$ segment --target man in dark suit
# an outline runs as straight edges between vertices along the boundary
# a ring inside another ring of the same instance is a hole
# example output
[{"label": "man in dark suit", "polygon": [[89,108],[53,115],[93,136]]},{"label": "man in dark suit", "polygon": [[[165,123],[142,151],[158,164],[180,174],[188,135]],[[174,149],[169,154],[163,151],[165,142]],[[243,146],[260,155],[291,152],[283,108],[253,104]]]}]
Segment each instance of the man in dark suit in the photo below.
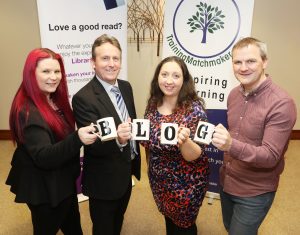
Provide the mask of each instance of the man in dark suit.
[{"label": "man in dark suit", "polygon": [[[136,113],[134,104],[132,88],[129,82],[117,78],[121,68],[121,48],[117,39],[105,34],[96,39],[92,47],[92,65],[95,71],[95,77],[87,84],[73,97],[72,104],[78,128],[94,123],[99,119],[106,117],[113,117],[117,128],[118,138],[107,141],[101,141],[100,139],[93,144],[84,148],[84,157],[82,187],[83,194],[89,197],[90,216],[93,223],[93,235],[119,235],[121,230],[124,215],[130,198],[132,187],[131,174],[134,174],[137,179],[140,179],[140,157],[138,144],[130,141],[131,135],[130,121],[136,118]],[[111,89],[113,87],[118,87],[125,102],[128,116],[127,120],[122,120],[122,111],[119,110],[118,103],[115,94]]]}]

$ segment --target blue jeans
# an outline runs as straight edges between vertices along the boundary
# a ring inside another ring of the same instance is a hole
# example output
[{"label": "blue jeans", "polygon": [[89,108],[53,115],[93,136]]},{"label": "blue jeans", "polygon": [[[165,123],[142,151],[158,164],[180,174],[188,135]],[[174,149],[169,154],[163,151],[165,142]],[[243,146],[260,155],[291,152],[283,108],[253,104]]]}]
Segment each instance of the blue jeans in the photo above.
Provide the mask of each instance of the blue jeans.
[{"label": "blue jeans", "polygon": [[249,197],[240,197],[231,195],[222,191],[224,190],[222,188],[220,192],[222,212],[223,222],[226,229],[230,235],[257,235],[259,226],[260,226],[271,206],[275,196],[275,192],[271,192],[262,194],[257,196]]}]

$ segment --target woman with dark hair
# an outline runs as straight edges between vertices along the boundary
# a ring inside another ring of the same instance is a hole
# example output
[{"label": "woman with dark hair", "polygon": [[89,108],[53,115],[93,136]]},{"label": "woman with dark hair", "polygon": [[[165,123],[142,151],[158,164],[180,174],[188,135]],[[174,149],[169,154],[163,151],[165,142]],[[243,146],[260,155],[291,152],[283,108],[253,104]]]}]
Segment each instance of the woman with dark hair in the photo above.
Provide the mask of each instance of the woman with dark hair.
[{"label": "woman with dark hair", "polygon": [[12,168],[5,183],[11,186],[11,191],[16,195],[15,202],[20,203],[26,203],[31,211],[34,235],[55,235],[60,228],[64,234],[82,235],[76,188],[76,180],[80,172],[80,149],[83,144],[92,144],[98,136],[90,133],[95,129],[91,126],[83,127],[75,131],[75,123],[72,111],[69,103],[65,71],[61,56],[46,48],[39,48],[30,52],[25,63],[23,73],[23,80],[14,98],[11,108],[9,122],[13,140],[17,145],[11,164]]},{"label": "woman with dark hair", "polygon": [[[150,96],[148,102],[145,113],[145,118],[150,119],[150,141],[145,141],[141,143],[146,148],[146,155],[148,163],[148,172],[150,184],[154,198],[159,210],[165,217],[167,235],[197,235],[197,228],[195,222],[201,205],[208,186],[208,178],[209,174],[208,159],[204,151],[204,146],[199,145],[192,140],[196,130],[198,122],[207,120],[203,100],[197,96],[192,78],[183,60],[175,56],[165,58],[159,63],[155,71],[151,84]],[[161,126],[162,123],[176,123],[180,126],[177,135],[178,145],[160,144]]]}]

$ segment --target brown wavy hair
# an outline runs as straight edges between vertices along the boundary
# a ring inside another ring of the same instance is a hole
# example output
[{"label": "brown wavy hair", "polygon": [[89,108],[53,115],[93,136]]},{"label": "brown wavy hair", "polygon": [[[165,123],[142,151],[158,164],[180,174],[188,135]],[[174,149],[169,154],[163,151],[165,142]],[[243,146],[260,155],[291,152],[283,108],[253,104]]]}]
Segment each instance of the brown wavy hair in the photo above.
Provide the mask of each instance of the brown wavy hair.
[{"label": "brown wavy hair", "polygon": [[162,67],[165,63],[169,62],[173,62],[177,63],[180,67],[182,71],[183,77],[183,84],[179,93],[178,97],[177,104],[174,111],[178,108],[187,106],[187,107],[191,105],[193,101],[199,101],[204,110],[204,100],[198,96],[195,87],[193,79],[184,61],[179,57],[175,56],[171,56],[163,59],[157,66],[153,77],[151,83],[150,93],[145,113],[151,109],[156,108],[162,104],[164,95],[162,91],[160,90],[158,82],[158,78]]}]

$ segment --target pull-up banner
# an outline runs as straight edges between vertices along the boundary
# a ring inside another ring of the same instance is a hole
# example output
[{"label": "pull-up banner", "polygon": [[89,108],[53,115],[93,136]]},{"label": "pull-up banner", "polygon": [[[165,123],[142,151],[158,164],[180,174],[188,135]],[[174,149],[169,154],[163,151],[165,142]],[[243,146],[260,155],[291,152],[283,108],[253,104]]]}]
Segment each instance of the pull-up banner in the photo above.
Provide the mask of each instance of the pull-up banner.
[{"label": "pull-up banner", "polygon": [[76,0],[50,0],[52,1],[37,0],[39,22],[42,47],[47,47],[62,55],[64,60],[67,77],[70,98],[84,85],[93,77],[94,73],[90,64],[92,45],[95,39],[104,33],[114,36],[119,40],[122,48],[122,69],[118,78],[127,79],[127,61],[123,58],[127,58],[127,6],[123,0],[113,1],[115,0],[92,0],[88,1]]},{"label": "pull-up banner", "polygon": [[[198,95],[205,100],[208,117],[209,122],[215,124],[221,123],[227,127],[227,97],[232,88],[238,84],[233,75],[231,61],[232,57],[231,52],[232,47],[236,41],[245,36],[249,36],[251,32],[252,18],[254,4],[254,0],[181,0],[167,0],[165,7],[165,19],[163,47],[163,57],[174,55],[181,57],[187,65],[193,77]],[[219,168],[223,162],[223,153],[210,144],[206,149],[209,157],[211,172],[209,182],[208,196],[213,197],[218,197],[219,193]]]},{"label": "pull-up banner", "polygon": [[[119,40],[122,50],[122,69],[118,78],[127,80],[127,5],[124,0],[91,0],[87,1],[77,0],[50,0],[52,1],[37,0],[41,42],[42,47],[47,47],[62,55],[64,61],[67,78],[70,100],[77,91],[89,81],[93,78],[94,74],[90,63],[91,57],[92,44],[96,38],[105,33],[115,37]],[[81,192],[80,179],[78,181],[78,192]]]}]

